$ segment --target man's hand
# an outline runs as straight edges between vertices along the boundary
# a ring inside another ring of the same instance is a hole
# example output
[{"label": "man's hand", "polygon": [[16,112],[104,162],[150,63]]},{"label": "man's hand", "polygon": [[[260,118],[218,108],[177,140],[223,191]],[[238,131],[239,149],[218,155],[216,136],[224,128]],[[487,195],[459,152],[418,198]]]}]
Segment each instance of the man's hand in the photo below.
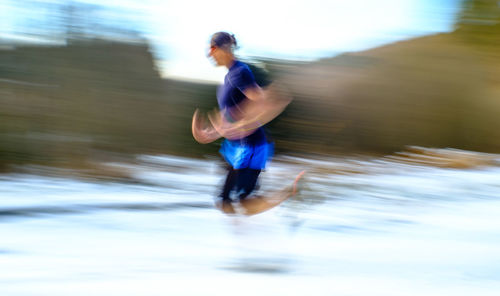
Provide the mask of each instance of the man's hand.
[{"label": "man's hand", "polygon": [[217,132],[201,114],[201,113],[197,108],[193,114],[192,123],[192,132],[193,136],[197,142],[204,144],[212,142],[216,140],[222,136]]},{"label": "man's hand", "polygon": [[241,120],[234,123],[232,123],[226,120],[223,111],[215,110],[207,115],[213,127],[219,135],[227,139],[231,140],[240,139],[245,137],[253,133],[260,125],[255,122],[249,122],[245,120]]}]

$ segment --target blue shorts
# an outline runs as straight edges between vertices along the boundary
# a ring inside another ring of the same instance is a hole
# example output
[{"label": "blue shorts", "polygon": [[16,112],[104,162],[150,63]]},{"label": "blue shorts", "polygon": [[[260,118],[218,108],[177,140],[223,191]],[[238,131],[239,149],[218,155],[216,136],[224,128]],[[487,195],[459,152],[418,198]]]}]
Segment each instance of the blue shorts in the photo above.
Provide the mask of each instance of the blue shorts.
[{"label": "blue shorts", "polygon": [[242,144],[238,142],[225,140],[222,145],[220,152],[226,161],[235,169],[249,168],[254,169],[264,169],[268,160],[272,157],[274,150],[274,144],[265,142],[264,143],[255,145],[246,144]]}]

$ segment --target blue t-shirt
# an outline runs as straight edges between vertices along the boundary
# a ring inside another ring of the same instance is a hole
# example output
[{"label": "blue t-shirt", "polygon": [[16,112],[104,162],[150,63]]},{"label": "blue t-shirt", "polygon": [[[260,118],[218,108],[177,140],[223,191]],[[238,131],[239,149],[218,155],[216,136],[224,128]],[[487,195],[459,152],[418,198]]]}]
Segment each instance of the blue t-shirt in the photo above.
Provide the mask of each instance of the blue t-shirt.
[{"label": "blue t-shirt", "polygon": [[[241,103],[248,99],[243,92],[248,88],[257,86],[254,76],[249,67],[244,62],[236,61],[230,68],[224,79],[224,84],[219,87],[217,93],[217,97],[220,110],[225,110],[225,116],[230,121],[237,121],[242,114],[240,112],[239,107]],[[260,144],[266,141],[265,133],[263,128],[258,128],[254,133],[242,139],[234,140],[229,140],[232,142],[238,142],[244,144]]]}]

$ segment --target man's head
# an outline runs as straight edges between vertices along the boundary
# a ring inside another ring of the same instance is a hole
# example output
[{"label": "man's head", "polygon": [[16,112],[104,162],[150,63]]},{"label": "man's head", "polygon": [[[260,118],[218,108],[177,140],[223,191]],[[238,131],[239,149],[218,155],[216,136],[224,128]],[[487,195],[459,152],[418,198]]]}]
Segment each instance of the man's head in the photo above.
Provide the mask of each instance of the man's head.
[{"label": "man's head", "polygon": [[228,66],[228,64],[234,60],[234,49],[236,49],[237,45],[236,39],[235,39],[234,35],[230,34],[226,32],[217,32],[212,35],[210,42],[210,47],[209,51],[208,56],[213,58],[217,65],[219,66],[223,65]]}]

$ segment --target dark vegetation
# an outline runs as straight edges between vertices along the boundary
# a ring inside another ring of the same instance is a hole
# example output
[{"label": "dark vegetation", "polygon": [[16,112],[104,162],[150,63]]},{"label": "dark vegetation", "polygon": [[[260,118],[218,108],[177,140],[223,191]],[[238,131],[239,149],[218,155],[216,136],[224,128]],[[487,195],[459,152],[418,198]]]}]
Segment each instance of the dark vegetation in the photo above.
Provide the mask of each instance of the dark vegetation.
[{"label": "dark vegetation", "polygon": [[[286,86],[294,100],[282,115],[269,124],[269,130],[277,144],[278,152],[319,153],[388,153],[401,150],[408,145],[431,147],[446,147],[500,153],[500,8],[495,1],[465,1],[454,32],[424,37],[392,44],[364,52],[350,53],[310,63],[291,62],[261,59],[268,71],[254,70],[263,82],[271,78]],[[0,51],[0,168],[6,169],[13,164],[32,163],[74,167],[91,161],[108,160],[117,157],[132,157],[137,154],[172,154],[197,157],[217,152],[218,142],[208,145],[197,144],[191,137],[190,127],[191,115],[196,107],[209,110],[215,106],[215,85],[162,79],[157,71],[152,53],[146,42],[120,42],[80,36],[63,46],[43,47],[19,47]]]}]

